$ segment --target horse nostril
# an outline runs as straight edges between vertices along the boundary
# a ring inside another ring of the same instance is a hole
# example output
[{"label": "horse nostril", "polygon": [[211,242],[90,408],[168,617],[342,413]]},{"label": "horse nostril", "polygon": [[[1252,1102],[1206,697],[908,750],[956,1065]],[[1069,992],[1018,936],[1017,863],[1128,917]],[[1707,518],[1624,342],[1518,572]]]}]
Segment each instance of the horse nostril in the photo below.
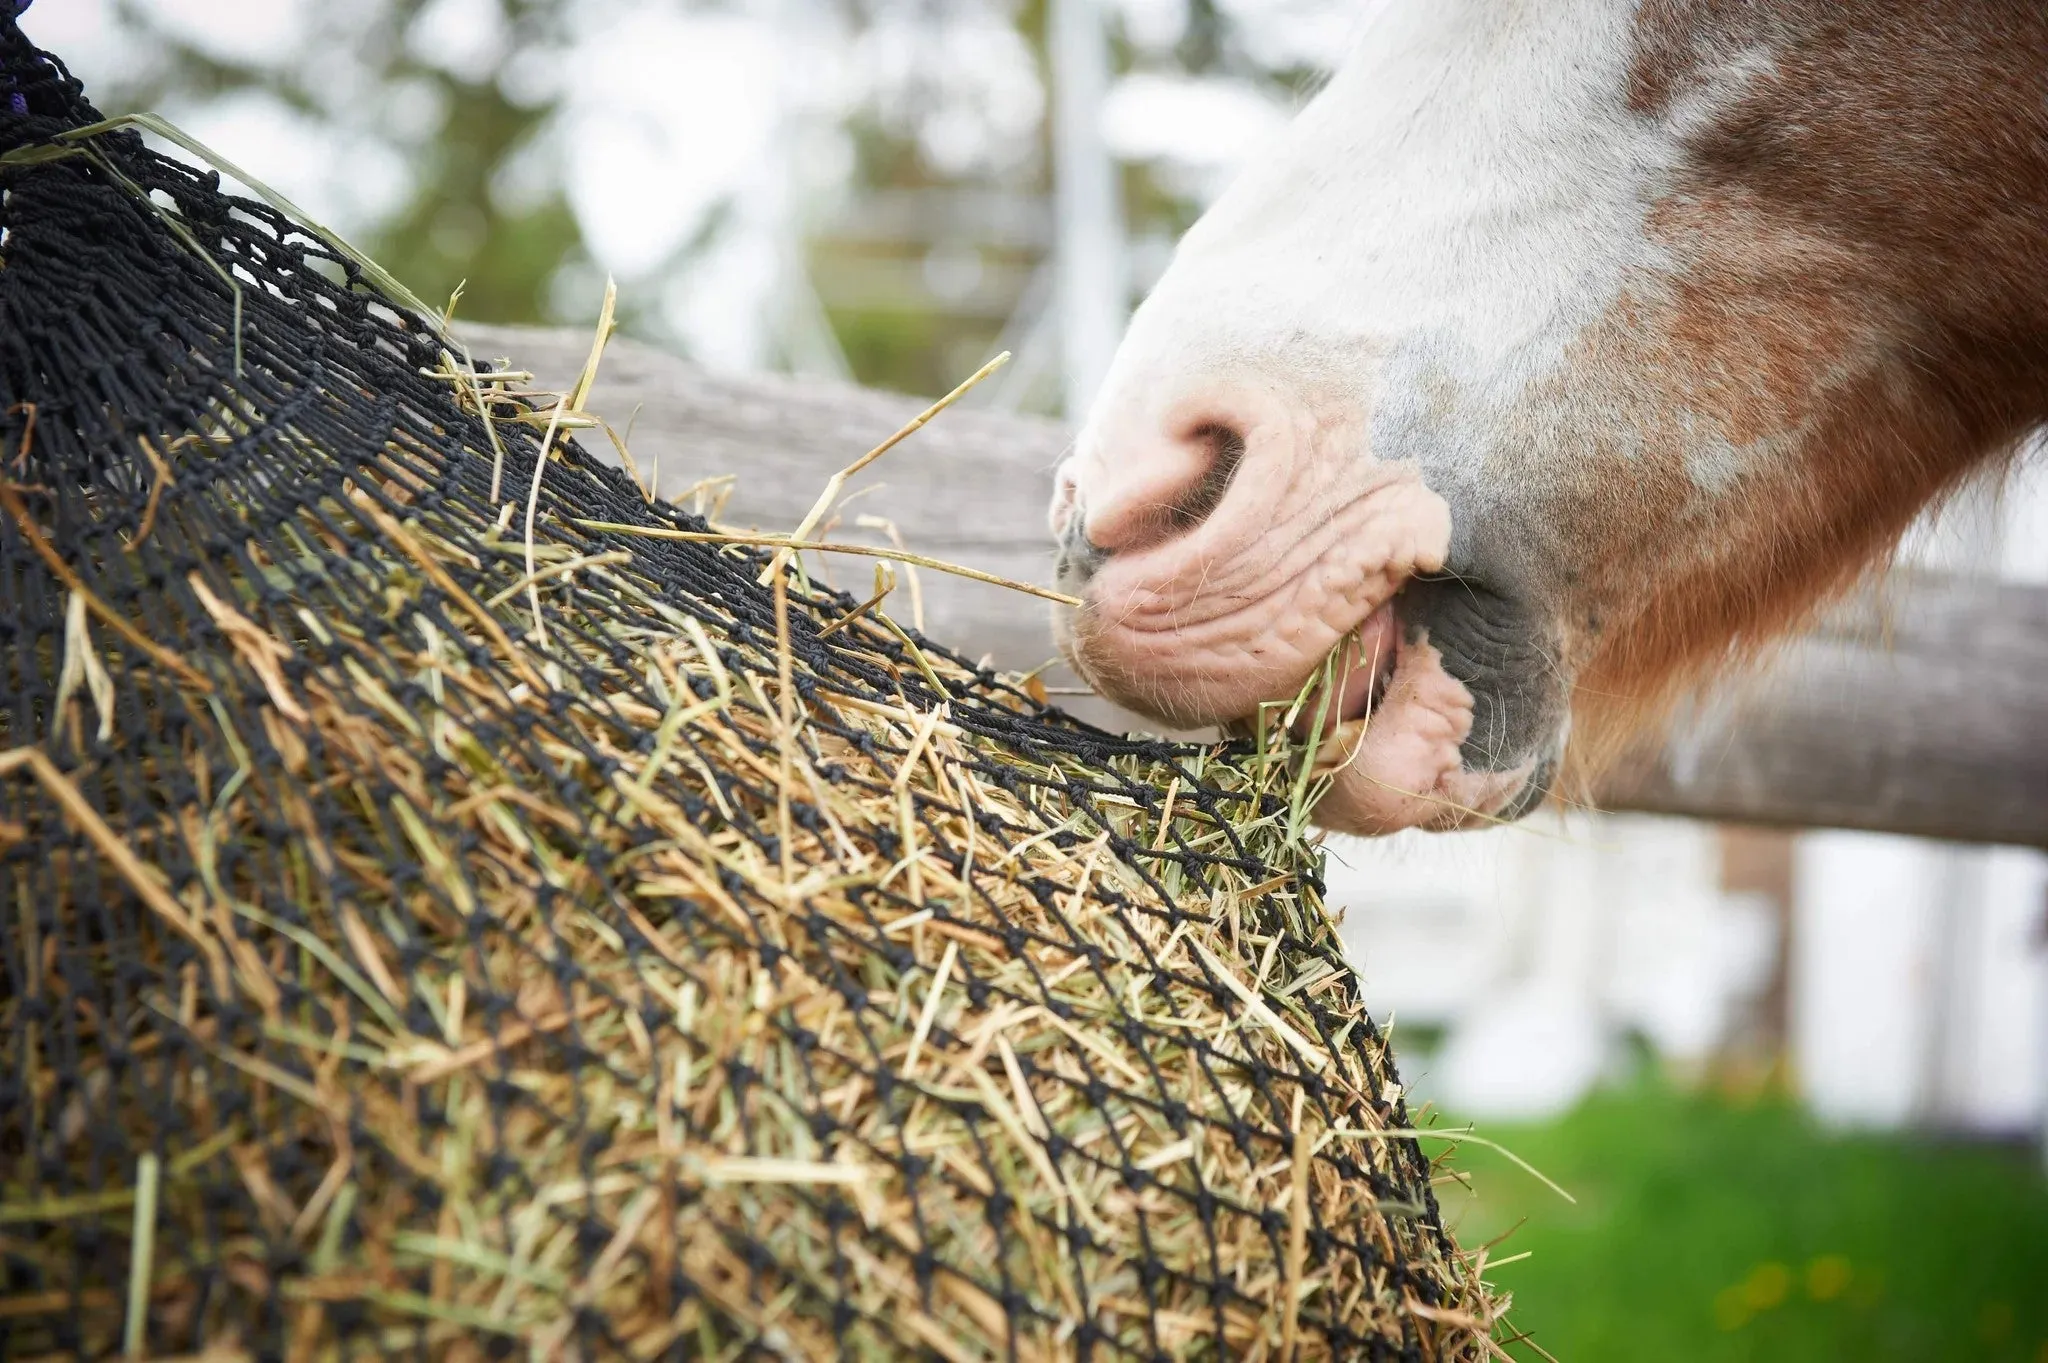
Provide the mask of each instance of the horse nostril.
[{"label": "horse nostril", "polygon": [[1085,539],[1106,555],[1133,552],[1164,543],[1193,530],[1217,511],[1248,451],[1245,427],[1206,413],[1196,419],[1159,426],[1134,438],[1111,435],[1099,438],[1085,460],[1071,518],[1085,523]]},{"label": "horse nostril", "polygon": [[1175,531],[1191,530],[1209,517],[1221,502],[1244,458],[1247,443],[1242,433],[1228,424],[1218,421],[1207,421],[1190,431],[1190,439],[1207,445],[1208,465],[1197,482],[1169,508],[1168,518]]}]

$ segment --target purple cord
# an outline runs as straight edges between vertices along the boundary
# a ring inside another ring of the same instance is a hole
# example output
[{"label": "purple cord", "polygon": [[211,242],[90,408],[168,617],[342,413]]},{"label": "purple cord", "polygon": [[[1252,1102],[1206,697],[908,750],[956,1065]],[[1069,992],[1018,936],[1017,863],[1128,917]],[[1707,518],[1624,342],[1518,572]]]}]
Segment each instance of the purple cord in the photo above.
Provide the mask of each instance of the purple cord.
[{"label": "purple cord", "polygon": [[[11,21],[16,19],[32,5],[33,0],[0,0],[0,17]],[[26,115],[28,111],[28,104],[24,95],[17,91],[10,91],[7,98],[9,111],[16,115]]]}]

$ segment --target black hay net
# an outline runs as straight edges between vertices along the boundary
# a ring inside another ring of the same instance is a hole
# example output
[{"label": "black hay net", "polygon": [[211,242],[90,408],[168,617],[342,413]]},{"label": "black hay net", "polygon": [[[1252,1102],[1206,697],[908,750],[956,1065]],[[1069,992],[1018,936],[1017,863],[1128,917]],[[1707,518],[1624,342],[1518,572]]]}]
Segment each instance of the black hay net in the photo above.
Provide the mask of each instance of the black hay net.
[{"label": "black hay net", "polygon": [[1075,723],[788,564],[721,542],[561,436],[581,414],[468,357],[318,231],[99,120],[74,80],[0,16],[0,1358],[113,1355],[738,1358],[1482,1358],[1494,1305],[1445,1234],[1390,1060],[1324,913],[1293,778],[1252,753],[1121,739]]}]

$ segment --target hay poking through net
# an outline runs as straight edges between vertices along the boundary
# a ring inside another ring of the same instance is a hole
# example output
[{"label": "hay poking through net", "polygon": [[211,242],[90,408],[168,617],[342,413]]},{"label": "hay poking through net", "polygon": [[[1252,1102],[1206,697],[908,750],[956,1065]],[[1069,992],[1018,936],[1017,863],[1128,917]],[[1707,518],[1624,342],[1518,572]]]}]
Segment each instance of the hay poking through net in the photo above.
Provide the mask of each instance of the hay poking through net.
[{"label": "hay poking through net", "polygon": [[[518,1347],[542,1357],[1482,1358],[1499,1306],[1443,1231],[1388,1054],[1326,916],[1288,765],[1260,752],[1120,739],[1075,723],[889,620],[880,603],[818,590],[776,551],[733,545],[555,436],[593,425],[576,394],[534,396],[507,367],[482,371],[318,234],[109,129],[85,156],[0,165],[0,405],[37,414],[0,425],[8,477],[0,540],[0,1036],[0,1352],[347,1356],[398,1349],[457,1359]],[[0,22],[0,70],[31,111],[0,125],[0,154],[98,120],[56,67]]]}]

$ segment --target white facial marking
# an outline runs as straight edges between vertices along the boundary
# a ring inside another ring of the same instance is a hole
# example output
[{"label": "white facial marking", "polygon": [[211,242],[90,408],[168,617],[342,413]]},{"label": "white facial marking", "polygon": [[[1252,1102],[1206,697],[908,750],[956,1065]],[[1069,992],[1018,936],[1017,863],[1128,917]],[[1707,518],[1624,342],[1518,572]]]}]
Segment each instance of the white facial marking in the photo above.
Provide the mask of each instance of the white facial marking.
[{"label": "white facial marking", "polygon": [[1501,4],[1494,0],[1405,0],[1382,7],[1362,31],[1356,52],[1271,154],[1249,169],[1189,232],[1161,286],[1139,311],[1108,379],[1107,392],[1154,383],[1164,374],[1299,365],[1306,349],[1341,373],[1363,349],[1388,348],[1387,409],[1375,415],[1375,433],[1423,438],[1430,383],[1453,385],[1464,425],[1488,422],[1509,410],[1525,385],[1558,365],[1572,339],[1616,300],[1629,273],[1667,263],[1643,231],[1647,205],[1681,154],[1677,138],[1651,128],[1626,108],[1631,4],[1605,0],[1574,4]]}]

